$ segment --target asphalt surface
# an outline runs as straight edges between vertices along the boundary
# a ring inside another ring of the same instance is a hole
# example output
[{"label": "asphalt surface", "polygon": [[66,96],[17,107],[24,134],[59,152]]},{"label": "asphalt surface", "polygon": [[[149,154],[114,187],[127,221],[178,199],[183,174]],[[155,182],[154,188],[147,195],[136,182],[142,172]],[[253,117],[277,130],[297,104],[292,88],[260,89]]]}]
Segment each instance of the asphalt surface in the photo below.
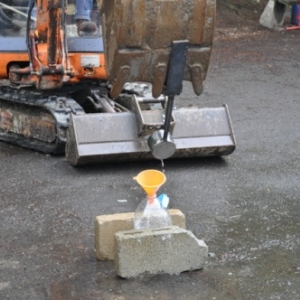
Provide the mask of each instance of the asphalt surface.
[{"label": "asphalt surface", "polygon": [[218,37],[215,44],[204,93],[199,99],[193,95],[190,85],[186,84],[178,105],[219,106],[224,103],[228,103],[237,141],[237,149],[231,156],[221,158],[173,160],[165,160],[166,184],[159,190],[170,197],[170,207],[180,209],[186,216],[187,228],[208,244],[210,255],[207,265],[203,270],[172,275],[141,276],[127,280],[118,278],[115,274],[113,262],[101,262],[96,259],[94,248],[94,217],[99,215],[134,211],[145,195],[132,178],[143,170],[151,168],[162,170],[159,161],[102,165],[74,168],[67,163],[64,157],[54,157],[0,143],[0,299],[60,300],[71,299],[139,300],[146,299],[220,299],[274,299],[297,300],[300,294],[300,214],[299,153],[300,145],[299,114],[300,110],[299,91],[299,65],[300,32],[275,32],[263,29],[255,35],[227,38]]}]

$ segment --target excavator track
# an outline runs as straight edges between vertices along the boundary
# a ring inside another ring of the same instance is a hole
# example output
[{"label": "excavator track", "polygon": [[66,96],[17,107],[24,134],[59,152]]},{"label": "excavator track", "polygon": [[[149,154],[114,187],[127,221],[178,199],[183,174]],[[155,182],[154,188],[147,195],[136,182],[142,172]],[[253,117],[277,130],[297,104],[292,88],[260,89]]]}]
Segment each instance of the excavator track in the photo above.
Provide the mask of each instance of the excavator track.
[{"label": "excavator track", "polygon": [[27,87],[15,87],[6,82],[0,86],[0,140],[8,142],[23,147],[50,154],[63,154],[65,150],[66,139],[70,113],[77,114],[85,113],[80,105],[74,100],[68,96],[63,95],[47,94],[34,91]]}]

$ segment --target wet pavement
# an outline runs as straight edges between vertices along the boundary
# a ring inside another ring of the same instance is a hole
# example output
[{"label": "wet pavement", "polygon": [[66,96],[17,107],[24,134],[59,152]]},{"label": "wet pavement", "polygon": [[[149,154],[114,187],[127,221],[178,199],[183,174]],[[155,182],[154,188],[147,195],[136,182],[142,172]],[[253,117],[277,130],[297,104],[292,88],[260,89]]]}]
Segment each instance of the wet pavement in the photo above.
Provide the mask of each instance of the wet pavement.
[{"label": "wet pavement", "polygon": [[67,163],[64,157],[53,157],[0,143],[0,225],[0,299],[60,300],[99,299],[111,300],[176,299],[220,299],[272,299],[295,300],[300,298],[300,197],[299,174],[300,168],[299,151],[300,147],[299,112],[300,37],[298,33],[276,32],[262,30],[261,35],[216,41],[204,93],[197,102],[189,84],[185,85],[181,103],[177,100],[177,106],[195,104],[206,106],[218,106],[226,102],[229,107],[238,145],[236,151],[228,157],[164,161],[167,183],[159,190],[170,197],[170,207],[179,209],[186,215],[187,227],[208,245],[210,254],[207,265],[203,270],[172,275],[141,276],[128,280],[120,279],[115,275],[113,261],[101,262],[96,260],[94,248],[94,217],[99,215],[134,211],[145,195],[132,178],[146,168],[162,169],[159,161],[102,165],[74,168]]}]

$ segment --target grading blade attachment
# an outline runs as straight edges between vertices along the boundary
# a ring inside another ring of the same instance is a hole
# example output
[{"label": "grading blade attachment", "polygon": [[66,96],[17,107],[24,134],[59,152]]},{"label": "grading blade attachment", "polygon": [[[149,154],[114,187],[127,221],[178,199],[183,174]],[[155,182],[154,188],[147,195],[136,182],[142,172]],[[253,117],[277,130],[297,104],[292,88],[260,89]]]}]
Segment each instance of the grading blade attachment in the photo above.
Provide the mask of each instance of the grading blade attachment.
[{"label": "grading blade attachment", "polygon": [[[77,115],[73,115],[68,132],[66,155],[68,161],[73,165],[81,165],[89,163],[127,160],[141,160],[154,159],[148,145],[148,139],[149,135],[141,136],[139,129],[139,122],[135,114],[131,112],[124,112],[122,113],[112,113]],[[182,108],[173,111],[174,127],[172,135],[177,150],[171,158],[180,157],[216,156],[227,155],[234,151],[236,144],[228,110],[226,104],[222,107],[216,108]]]}]

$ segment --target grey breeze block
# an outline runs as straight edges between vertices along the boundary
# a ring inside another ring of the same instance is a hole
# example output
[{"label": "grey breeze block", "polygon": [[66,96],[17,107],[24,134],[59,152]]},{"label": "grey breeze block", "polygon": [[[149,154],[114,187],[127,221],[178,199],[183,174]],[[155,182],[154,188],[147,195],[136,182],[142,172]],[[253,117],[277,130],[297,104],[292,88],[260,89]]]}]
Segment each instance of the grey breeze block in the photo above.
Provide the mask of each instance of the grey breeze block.
[{"label": "grey breeze block", "polygon": [[144,274],[158,274],[162,273],[175,274],[185,271],[189,271],[201,269],[205,266],[208,254],[208,248],[204,241],[197,239],[191,231],[175,226],[156,229],[134,230],[117,232],[115,235],[115,269],[118,276],[125,278],[129,278]]}]

